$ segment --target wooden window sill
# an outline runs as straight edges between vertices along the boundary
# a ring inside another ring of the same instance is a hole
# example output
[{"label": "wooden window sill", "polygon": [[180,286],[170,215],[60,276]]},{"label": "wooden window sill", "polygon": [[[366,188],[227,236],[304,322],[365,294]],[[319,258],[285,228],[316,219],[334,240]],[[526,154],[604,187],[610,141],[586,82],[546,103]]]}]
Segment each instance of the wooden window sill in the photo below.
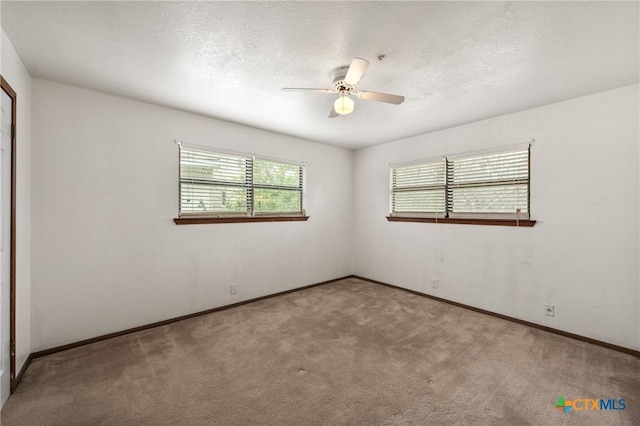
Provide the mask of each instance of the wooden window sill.
[{"label": "wooden window sill", "polygon": [[449,218],[438,218],[406,217],[400,217],[390,216],[386,218],[390,222],[416,222],[427,223],[450,224],[484,225],[499,226],[528,227],[532,227],[536,224],[536,220],[521,220],[517,221],[514,219],[471,219]]},{"label": "wooden window sill", "polygon": [[199,217],[196,216],[192,217],[179,217],[173,219],[176,225],[207,224],[234,223],[261,222],[278,222],[301,221],[307,221],[310,216],[267,216],[245,217]]}]

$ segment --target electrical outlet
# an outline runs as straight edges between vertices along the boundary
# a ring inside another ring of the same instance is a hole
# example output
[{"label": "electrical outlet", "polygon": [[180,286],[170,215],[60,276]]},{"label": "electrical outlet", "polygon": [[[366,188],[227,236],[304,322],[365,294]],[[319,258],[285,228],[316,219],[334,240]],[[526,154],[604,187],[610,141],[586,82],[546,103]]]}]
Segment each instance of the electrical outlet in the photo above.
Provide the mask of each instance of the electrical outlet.
[{"label": "electrical outlet", "polygon": [[554,317],[555,312],[554,307],[554,305],[546,304],[545,305],[545,315],[548,316]]},{"label": "electrical outlet", "polygon": [[433,278],[432,281],[432,287],[433,289],[437,289],[439,285],[439,280],[437,278]]},{"label": "electrical outlet", "polygon": [[232,283],[230,286],[230,294],[232,295],[236,295],[237,293],[237,288],[238,284],[236,283]]}]

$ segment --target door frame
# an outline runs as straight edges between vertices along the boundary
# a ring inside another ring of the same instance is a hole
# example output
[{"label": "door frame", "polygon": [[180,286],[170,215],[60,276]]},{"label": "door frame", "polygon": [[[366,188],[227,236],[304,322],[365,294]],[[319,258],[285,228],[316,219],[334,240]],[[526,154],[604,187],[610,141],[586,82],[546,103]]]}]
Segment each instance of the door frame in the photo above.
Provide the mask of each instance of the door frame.
[{"label": "door frame", "polygon": [[17,95],[15,91],[4,78],[0,74],[0,83],[1,89],[5,91],[12,100],[11,161],[11,167],[10,222],[10,317],[10,393],[14,392],[17,385],[16,374],[16,326],[15,322],[16,312],[16,167],[16,163],[17,105]]}]

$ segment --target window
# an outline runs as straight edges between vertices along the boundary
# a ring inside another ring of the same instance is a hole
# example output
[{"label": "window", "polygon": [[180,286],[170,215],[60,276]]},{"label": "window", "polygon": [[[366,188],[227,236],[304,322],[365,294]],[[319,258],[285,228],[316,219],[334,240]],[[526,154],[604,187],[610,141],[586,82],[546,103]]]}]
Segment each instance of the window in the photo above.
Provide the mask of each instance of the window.
[{"label": "window", "polygon": [[447,164],[447,204],[449,217],[515,218],[518,214],[521,219],[529,219],[529,149],[523,151],[509,152],[464,158],[448,159]]},{"label": "window", "polygon": [[446,211],[446,195],[445,160],[435,162],[391,169],[391,205],[392,215],[401,216],[418,216],[445,217]]},{"label": "window", "polygon": [[248,213],[251,202],[251,160],[247,157],[205,151],[181,147],[180,152],[180,215],[239,215]]},{"label": "window", "polygon": [[253,187],[254,197],[253,208],[254,214],[267,214],[278,213],[303,214],[303,178],[304,168],[300,165],[289,164],[265,159],[256,158],[253,163]]},{"label": "window", "polygon": [[200,148],[193,148],[180,143],[180,184],[179,217],[242,218],[304,216],[303,195],[304,164],[296,163],[239,153],[231,153],[223,151],[211,151]]},{"label": "window", "polygon": [[400,218],[422,218],[443,219],[443,222],[460,223],[471,223],[471,221],[495,221],[490,224],[508,224],[497,221],[511,221],[518,225],[524,220],[523,226],[531,226],[535,221],[529,221],[530,202],[529,169],[530,152],[528,147],[519,149],[472,156],[466,155],[446,156],[438,160],[394,166],[391,167],[391,213],[389,220],[401,220]]}]

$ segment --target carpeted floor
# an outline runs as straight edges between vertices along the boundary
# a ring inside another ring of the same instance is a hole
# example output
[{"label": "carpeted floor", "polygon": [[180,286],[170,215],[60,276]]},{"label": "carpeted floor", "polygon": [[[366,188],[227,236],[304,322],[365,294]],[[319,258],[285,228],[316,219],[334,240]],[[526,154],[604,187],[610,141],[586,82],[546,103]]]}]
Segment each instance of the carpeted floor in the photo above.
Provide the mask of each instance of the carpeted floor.
[{"label": "carpeted floor", "polygon": [[[2,412],[2,425],[431,425],[470,424],[539,425],[640,424],[640,359],[380,285],[353,278],[265,300],[36,359],[26,373],[21,384]],[[625,411],[561,411],[553,407],[561,395],[567,400],[578,398],[626,399]]]}]

